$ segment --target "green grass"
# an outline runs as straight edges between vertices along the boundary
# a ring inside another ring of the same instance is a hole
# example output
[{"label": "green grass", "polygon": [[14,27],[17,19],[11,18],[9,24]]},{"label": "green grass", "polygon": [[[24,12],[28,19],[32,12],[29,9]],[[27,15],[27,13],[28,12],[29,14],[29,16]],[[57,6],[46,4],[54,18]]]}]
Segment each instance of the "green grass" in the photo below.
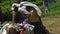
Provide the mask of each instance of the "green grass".
[{"label": "green grass", "polygon": [[43,13],[44,16],[54,16],[60,14],[60,10],[56,9],[58,10],[54,9],[56,10],[51,10],[47,13],[45,13],[47,14]]}]

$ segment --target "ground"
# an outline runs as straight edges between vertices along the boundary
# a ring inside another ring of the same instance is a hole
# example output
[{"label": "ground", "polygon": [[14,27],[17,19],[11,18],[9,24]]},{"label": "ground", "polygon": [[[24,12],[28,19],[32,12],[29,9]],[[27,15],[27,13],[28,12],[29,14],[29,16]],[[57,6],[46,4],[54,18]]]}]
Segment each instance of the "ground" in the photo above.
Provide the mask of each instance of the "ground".
[{"label": "ground", "polygon": [[60,15],[55,15],[57,16],[47,17],[43,17],[42,20],[43,23],[46,28],[46,30],[47,28],[49,32],[55,34],[60,34]]}]

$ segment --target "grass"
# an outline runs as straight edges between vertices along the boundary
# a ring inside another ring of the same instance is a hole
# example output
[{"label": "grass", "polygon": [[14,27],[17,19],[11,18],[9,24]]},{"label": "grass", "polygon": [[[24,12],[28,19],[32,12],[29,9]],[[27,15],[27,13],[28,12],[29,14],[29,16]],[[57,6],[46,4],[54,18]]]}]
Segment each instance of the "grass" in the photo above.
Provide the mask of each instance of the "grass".
[{"label": "grass", "polygon": [[7,23],[12,23],[12,21],[6,21],[2,24],[5,25]]},{"label": "grass", "polygon": [[60,13],[60,9],[56,10],[52,9],[54,10],[50,10],[49,12],[45,14],[43,13],[44,16],[52,16],[59,15]]},{"label": "grass", "polygon": [[55,34],[60,34],[60,15],[56,16],[50,17],[43,17],[42,19],[43,23],[46,27],[46,30],[47,28],[49,32]]}]

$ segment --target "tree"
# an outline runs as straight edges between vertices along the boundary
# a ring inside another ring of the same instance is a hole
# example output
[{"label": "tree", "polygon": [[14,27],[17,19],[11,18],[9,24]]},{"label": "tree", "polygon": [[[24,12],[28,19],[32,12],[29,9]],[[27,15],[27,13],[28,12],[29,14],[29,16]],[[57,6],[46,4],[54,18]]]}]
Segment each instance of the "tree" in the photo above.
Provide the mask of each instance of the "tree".
[{"label": "tree", "polygon": [[[4,22],[6,20],[11,20],[11,8],[12,4],[16,1],[14,0],[1,0],[3,1],[0,0],[1,2],[0,1],[0,6],[2,11],[0,13],[2,13],[3,18]],[[0,16],[1,16],[1,15],[0,14]]]},{"label": "tree", "polygon": [[1,6],[0,8],[0,25],[4,24],[3,23],[2,11]]}]

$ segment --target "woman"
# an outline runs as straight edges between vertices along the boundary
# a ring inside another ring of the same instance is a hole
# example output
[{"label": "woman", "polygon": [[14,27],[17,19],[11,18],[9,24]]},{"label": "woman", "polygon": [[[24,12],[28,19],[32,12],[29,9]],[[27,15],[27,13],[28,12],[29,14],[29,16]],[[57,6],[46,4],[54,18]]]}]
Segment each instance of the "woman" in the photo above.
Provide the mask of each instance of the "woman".
[{"label": "woman", "polygon": [[[34,34],[47,34],[47,33],[44,26],[43,25],[41,20],[41,16],[42,12],[41,11],[38,7],[38,6],[27,1],[24,1],[20,2],[20,4],[21,7],[20,8],[24,6],[26,8],[22,8],[28,10],[26,11],[28,12],[23,11],[26,15],[26,13],[29,14],[27,12],[31,13],[30,14],[29,18],[30,24],[34,25],[35,26],[34,30]],[[17,8],[20,10],[22,9]],[[19,12],[20,12],[20,11],[19,10]],[[23,17],[22,16],[22,18],[23,18]]]},{"label": "woman", "polygon": [[30,24],[34,25],[35,26],[34,30],[34,34],[47,34],[47,30],[45,30],[45,28],[42,23],[41,19],[41,15],[42,13],[40,9],[39,10],[38,6],[27,1],[24,1],[20,3],[22,5],[26,7],[26,11],[27,9],[30,13],[29,20],[30,20]]}]

